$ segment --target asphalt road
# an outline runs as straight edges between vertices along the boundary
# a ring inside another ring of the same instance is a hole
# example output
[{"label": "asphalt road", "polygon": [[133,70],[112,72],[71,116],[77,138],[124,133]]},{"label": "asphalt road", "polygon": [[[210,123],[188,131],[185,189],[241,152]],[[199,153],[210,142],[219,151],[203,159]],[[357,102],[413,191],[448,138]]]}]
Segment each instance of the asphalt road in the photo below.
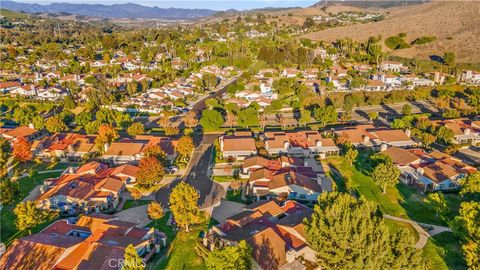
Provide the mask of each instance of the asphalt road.
[{"label": "asphalt road", "polygon": [[215,134],[203,135],[202,140],[195,150],[186,169],[185,177],[176,180],[167,185],[164,186],[157,191],[155,195],[155,200],[166,207],[169,205],[168,200],[171,191],[180,181],[184,181],[193,186],[198,192],[200,196],[198,203],[201,209],[207,209],[220,203],[222,198],[225,196],[225,189],[219,184],[211,180],[208,173],[212,155],[213,143],[219,135]]}]

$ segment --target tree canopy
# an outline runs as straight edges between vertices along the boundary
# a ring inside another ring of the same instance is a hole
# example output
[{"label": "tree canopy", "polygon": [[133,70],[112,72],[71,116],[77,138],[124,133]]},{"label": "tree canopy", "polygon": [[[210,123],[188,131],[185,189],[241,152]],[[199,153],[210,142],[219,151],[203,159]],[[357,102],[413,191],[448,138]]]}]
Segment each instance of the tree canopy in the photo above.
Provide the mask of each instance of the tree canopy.
[{"label": "tree canopy", "polygon": [[200,211],[198,205],[199,194],[192,186],[184,182],[180,182],[172,191],[170,195],[169,200],[170,208],[174,216],[176,222],[180,227],[184,227],[189,232],[189,225],[198,223],[200,220]]}]

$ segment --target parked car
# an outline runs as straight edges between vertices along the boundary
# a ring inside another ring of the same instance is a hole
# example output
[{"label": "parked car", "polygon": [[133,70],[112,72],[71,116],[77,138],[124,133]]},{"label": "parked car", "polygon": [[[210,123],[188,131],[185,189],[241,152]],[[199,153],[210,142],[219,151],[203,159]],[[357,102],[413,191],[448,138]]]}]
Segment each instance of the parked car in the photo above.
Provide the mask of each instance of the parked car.
[{"label": "parked car", "polygon": [[170,166],[166,168],[165,171],[168,174],[173,174],[177,172],[178,171],[178,167],[176,166]]}]

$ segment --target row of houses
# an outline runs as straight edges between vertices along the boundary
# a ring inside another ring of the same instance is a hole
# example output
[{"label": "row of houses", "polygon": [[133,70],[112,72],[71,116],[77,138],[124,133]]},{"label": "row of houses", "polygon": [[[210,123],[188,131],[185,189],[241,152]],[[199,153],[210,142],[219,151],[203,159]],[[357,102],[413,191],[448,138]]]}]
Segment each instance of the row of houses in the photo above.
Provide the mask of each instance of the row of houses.
[{"label": "row of houses", "polygon": [[102,153],[98,158],[103,161],[112,164],[137,163],[142,157],[144,152],[153,146],[158,146],[165,154],[167,160],[172,161],[176,156],[175,148],[178,140],[170,137],[165,137],[149,135],[138,135],[132,138],[121,138],[114,142],[100,146],[95,143],[97,135],[93,134],[89,135],[85,134],[69,133],[57,133],[49,136],[45,130],[37,130],[30,126],[23,126],[11,129],[0,128],[0,135],[13,143],[19,138],[25,138],[31,145],[32,154],[47,161],[54,159],[64,162],[76,162],[84,160],[97,155],[98,153]]}]

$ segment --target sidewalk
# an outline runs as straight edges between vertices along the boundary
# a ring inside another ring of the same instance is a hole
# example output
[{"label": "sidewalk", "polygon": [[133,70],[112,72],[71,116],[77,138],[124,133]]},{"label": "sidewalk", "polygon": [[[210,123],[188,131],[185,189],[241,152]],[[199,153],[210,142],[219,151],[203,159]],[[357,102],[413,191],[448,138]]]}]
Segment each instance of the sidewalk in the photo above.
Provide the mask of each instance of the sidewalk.
[{"label": "sidewalk", "polygon": [[[435,225],[423,223],[419,223],[415,221],[397,217],[388,215],[383,215],[384,218],[396,221],[410,224],[417,231],[419,235],[419,239],[417,243],[415,244],[415,248],[420,249],[421,249],[427,244],[428,240],[428,238],[437,234],[444,232],[453,232],[450,228],[442,226]],[[427,227],[433,227],[433,229],[427,232],[422,226]]]}]

